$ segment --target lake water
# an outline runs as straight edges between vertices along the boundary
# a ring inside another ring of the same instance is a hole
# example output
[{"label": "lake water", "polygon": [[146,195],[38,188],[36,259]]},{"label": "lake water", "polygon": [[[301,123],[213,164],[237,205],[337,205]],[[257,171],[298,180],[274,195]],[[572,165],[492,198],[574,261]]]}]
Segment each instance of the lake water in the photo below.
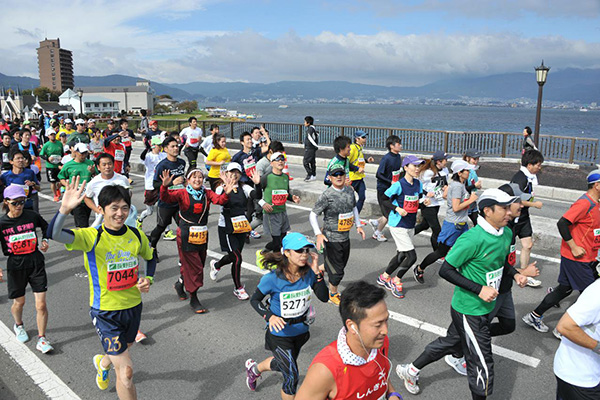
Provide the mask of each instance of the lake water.
[{"label": "lake water", "polygon": [[[371,126],[416,129],[459,131],[488,131],[521,133],[525,125],[534,128],[536,109],[499,107],[428,106],[415,105],[339,104],[289,104],[289,108],[280,109],[278,104],[252,103],[228,103],[223,106],[241,113],[263,115],[258,121],[302,123],[305,115],[312,115],[317,124],[329,124],[359,126]],[[582,112],[578,110],[542,109],[540,134],[545,135],[574,136],[600,139],[600,111]]]}]

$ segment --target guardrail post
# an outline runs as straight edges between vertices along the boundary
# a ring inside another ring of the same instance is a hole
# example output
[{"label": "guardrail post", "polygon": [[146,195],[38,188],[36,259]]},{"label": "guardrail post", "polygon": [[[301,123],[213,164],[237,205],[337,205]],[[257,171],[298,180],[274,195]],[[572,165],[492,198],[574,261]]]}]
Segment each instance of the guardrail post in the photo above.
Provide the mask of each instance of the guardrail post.
[{"label": "guardrail post", "polygon": [[203,134],[207,135],[206,134],[206,121],[202,121],[202,130]]},{"label": "guardrail post", "polygon": [[297,126],[299,127],[298,136],[298,143],[301,144],[302,144],[302,125]]},{"label": "guardrail post", "polygon": [[446,153],[448,152],[449,138],[449,133],[450,132],[446,131],[444,133],[444,146],[443,144],[444,152]]},{"label": "guardrail post", "polygon": [[345,127],[343,126],[341,127],[341,131],[340,135],[343,136],[345,135]]},{"label": "guardrail post", "polygon": [[178,120],[177,123],[178,131],[181,132],[181,121]]},{"label": "guardrail post", "polygon": [[569,163],[573,163],[574,159],[575,146],[576,140],[577,139],[573,138],[571,140],[571,146],[569,159]]},{"label": "guardrail post", "polygon": [[233,139],[234,137],[234,122],[230,122],[230,138]]},{"label": "guardrail post", "polygon": [[505,134],[503,134],[502,141],[502,158],[505,158],[506,156],[507,139],[507,135]]}]

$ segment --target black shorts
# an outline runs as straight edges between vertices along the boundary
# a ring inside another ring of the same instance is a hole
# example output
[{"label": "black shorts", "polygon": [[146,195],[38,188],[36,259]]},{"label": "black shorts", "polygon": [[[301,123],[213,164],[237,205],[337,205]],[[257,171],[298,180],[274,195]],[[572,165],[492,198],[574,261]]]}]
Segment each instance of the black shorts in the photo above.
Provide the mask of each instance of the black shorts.
[{"label": "black shorts", "polygon": [[53,183],[59,182],[59,180],[58,175],[60,171],[59,168],[46,168],[46,174],[48,182]]},{"label": "black shorts", "polygon": [[306,344],[310,337],[310,332],[306,332],[306,333],[295,336],[286,337],[273,335],[267,327],[265,338],[265,349],[271,351],[275,356],[277,353],[277,348],[286,351],[291,351],[292,356],[294,360],[296,360],[302,347]]},{"label": "black shorts", "polygon": [[379,205],[383,217],[384,217],[387,219],[391,210],[384,206],[383,201],[384,197],[386,197],[383,192],[381,192],[377,191],[377,201]]},{"label": "black shorts", "polygon": [[526,218],[526,219],[522,221],[520,220],[515,224],[513,229],[513,234],[514,234],[516,238],[517,236],[522,239],[523,238],[532,237],[533,232],[532,229],[531,222],[530,218]]},{"label": "black shorts", "polygon": [[568,383],[557,377],[557,393],[556,400],[594,400],[600,398],[600,384],[595,387],[589,388],[579,387]]},{"label": "black shorts", "polygon": [[144,202],[143,204],[150,206],[152,206],[157,203],[160,193],[159,189],[156,189],[152,190],[145,190],[144,193]]},{"label": "black shorts", "polygon": [[348,262],[350,253],[350,240],[342,242],[325,242],[323,256],[324,254],[324,264],[330,284],[334,286],[338,286],[344,275],[344,270]]},{"label": "black shorts", "polygon": [[25,296],[27,284],[30,284],[33,292],[36,293],[47,292],[47,277],[43,260],[40,262],[35,262],[34,266],[16,269],[7,269],[7,280],[8,298],[13,299]]},{"label": "black shorts", "polygon": [[235,234],[226,232],[226,228],[219,226],[218,231],[219,239],[221,250],[229,253],[237,250],[241,253],[243,249],[247,235],[246,233],[239,233]]},{"label": "black shorts", "polygon": [[136,306],[125,310],[109,311],[100,310],[92,308],[90,310],[90,315],[106,354],[111,355],[118,355],[127,350],[129,344],[134,342],[140,325],[142,309],[142,302]]}]

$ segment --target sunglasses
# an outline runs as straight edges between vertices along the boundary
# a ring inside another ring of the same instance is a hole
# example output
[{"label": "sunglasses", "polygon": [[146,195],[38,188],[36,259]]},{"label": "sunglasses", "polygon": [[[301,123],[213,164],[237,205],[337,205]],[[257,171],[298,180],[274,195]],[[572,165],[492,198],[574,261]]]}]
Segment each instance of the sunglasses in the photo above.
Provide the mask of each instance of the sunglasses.
[{"label": "sunglasses", "polygon": [[340,177],[345,175],[345,172],[343,172],[339,171],[341,172],[336,172],[331,174],[332,177]]},{"label": "sunglasses", "polygon": [[8,203],[14,206],[22,206],[24,205],[26,201],[25,200],[22,200],[18,201],[8,201]]},{"label": "sunglasses", "polygon": [[310,248],[306,247],[296,250],[292,250],[296,253],[299,254],[304,254],[304,253],[308,254],[310,252]]},{"label": "sunglasses", "polygon": [[285,160],[285,158],[283,157],[278,157],[272,161],[275,161],[280,162],[284,162]]}]

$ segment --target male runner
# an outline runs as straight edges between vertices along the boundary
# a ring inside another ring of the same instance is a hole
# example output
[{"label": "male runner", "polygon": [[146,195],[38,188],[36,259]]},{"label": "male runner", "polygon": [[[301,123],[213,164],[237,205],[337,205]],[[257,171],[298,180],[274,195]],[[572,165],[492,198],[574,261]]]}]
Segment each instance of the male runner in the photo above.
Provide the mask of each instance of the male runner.
[{"label": "male runner", "polygon": [[537,308],[524,316],[523,321],[536,330],[543,333],[549,330],[542,320],[543,314],[550,308],[558,304],[575,290],[582,292],[597,279],[596,269],[598,252],[600,248],[600,208],[598,204],[600,197],[600,168],[590,172],[587,177],[588,190],[567,211],[557,223],[558,230],[562,238],[560,270],[558,280],[559,285],[551,292],[547,294]]},{"label": "male runner", "polygon": [[391,363],[388,357],[389,350],[388,327],[389,313],[384,299],[386,291],[364,281],[357,281],[350,284],[343,292],[339,309],[343,324],[337,339],[318,353],[310,366],[304,381],[297,393],[296,400],[324,400],[328,399],[345,400],[377,400],[382,399],[401,400],[402,396],[395,391],[389,379]]},{"label": "male runner", "polygon": [[191,168],[196,168],[198,154],[199,152],[199,147],[202,141],[203,135],[202,129],[197,126],[197,118],[193,116],[188,119],[189,126],[185,128],[180,132],[180,136],[186,138],[184,147],[183,152],[186,157],[187,158]]},{"label": "male runner", "polygon": [[[141,292],[148,292],[153,280],[156,265],[152,250],[145,235],[137,229],[125,225],[131,203],[129,191],[118,185],[104,187],[99,196],[99,206],[104,216],[104,224],[97,228],[63,229],[67,215],[83,201],[85,186],[78,177],[67,184],[60,208],[48,228],[52,239],[65,244],[65,248],[70,251],[77,250],[83,251],[85,268],[89,278],[90,294],[90,315],[104,349],[105,355],[97,354],[92,360],[97,371],[96,384],[102,391],[108,388],[110,367],[114,365],[117,379],[116,388],[118,396],[121,400],[137,400],[136,390],[133,380],[133,365],[128,348],[133,344],[139,327],[142,309]],[[139,274],[138,256],[146,260],[145,273]]]},{"label": "male runner", "polygon": [[64,154],[63,146],[60,142],[56,140],[56,136],[53,131],[48,134],[49,141],[44,144],[40,153],[40,157],[46,161],[46,174],[51,186],[51,190],[54,196],[54,201],[58,203],[60,196],[60,184],[58,176],[60,170],[59,167],[61,160]]},{"label": "male runner", "polygon": [[460,341],[466,363],[469,386],[474,400],[486,399],[492,393],[494,376],[489,319],[488,315],[494,308],[499,286],[502,278],[505,259],[509,253],[512,233],[506,226],[511,217],[510,205],[518,199],[498,189],[488,189],[479,198],[478,205],[480,214],[476,226],[460,236],[446,257],[440,271],[440,276],[456,286],[452,297],[451,312],[452,322],[445,337],[440,337],[428,345],[425,350],[413,364],[397,365],[396,373],[404,380],[406,389],[413,394],[418,394],[420,390],[418,383],[420,369],[444,356],[456,351],[456,342]]},{"label": "male runner", "polygon": [[350,153],[347,159],[355,166],[364,170],[361,172],[350,172],[349,176],[351,181],[352,186],[358,195],[358,200],[356,206],[360,214],[366,198],[366,185],[364,180],[365,176],[365,172],[364,171],[366,163],[373,163],[375,158],[371,157],[365,158],[363,151],[363,147],[366,145],[368,133],[358,129],[355,133],[355,140],[351,147]]}]

